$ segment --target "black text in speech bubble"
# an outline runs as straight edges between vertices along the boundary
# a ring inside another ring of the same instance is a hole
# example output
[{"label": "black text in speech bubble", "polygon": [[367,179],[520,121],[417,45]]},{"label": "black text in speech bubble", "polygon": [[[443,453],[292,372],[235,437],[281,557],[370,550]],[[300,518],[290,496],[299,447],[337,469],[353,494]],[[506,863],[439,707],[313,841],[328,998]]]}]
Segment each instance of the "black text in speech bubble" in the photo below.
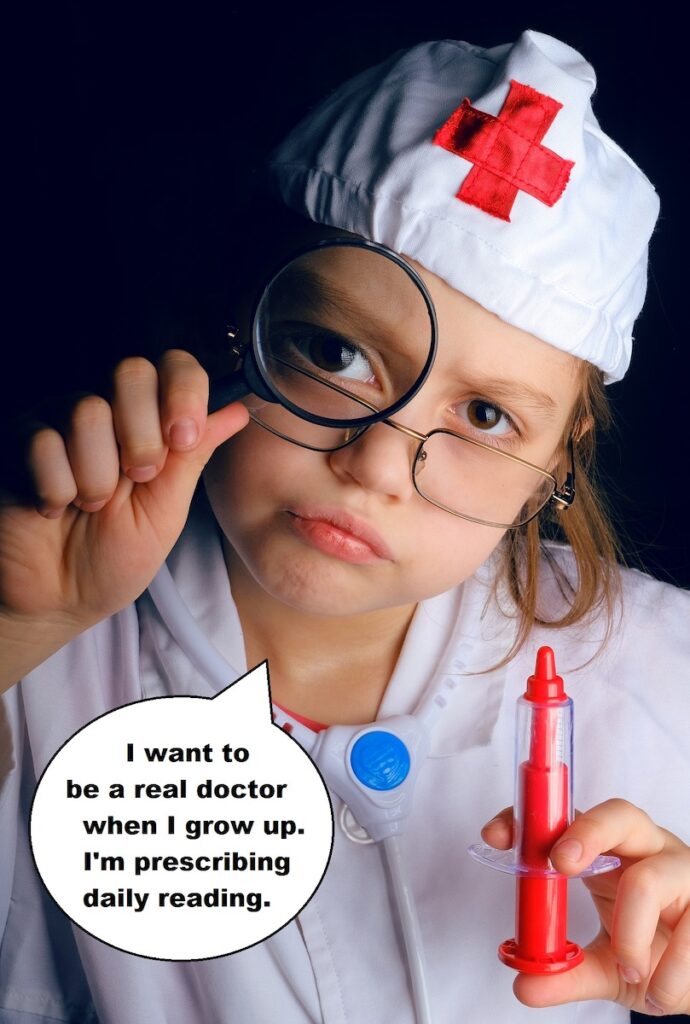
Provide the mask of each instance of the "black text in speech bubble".
[{"label": "black text in speech bubble", "polygon": [[165,960],[200,960],[235,952],[268,937],[292,919],[308,901],[322,880],[332,849],[333,821],[329,795],[317,768],[297,743],[272,723],[267,667],[264,662],[212,699],[193,697],[158,698],[127,705],[105,714],[80,730],[57,752],[42,775],[33,802],[30,827],[33,853],[39,873],[53,898],[75,923],[106,943],[135,954]]}]

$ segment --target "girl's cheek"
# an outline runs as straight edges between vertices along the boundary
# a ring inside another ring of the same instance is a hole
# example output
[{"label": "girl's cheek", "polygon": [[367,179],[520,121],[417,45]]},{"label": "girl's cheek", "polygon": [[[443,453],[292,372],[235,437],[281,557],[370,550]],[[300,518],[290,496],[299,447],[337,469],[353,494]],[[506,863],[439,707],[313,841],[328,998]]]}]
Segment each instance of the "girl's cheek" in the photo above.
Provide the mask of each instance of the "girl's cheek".
[{"label": "girl's cheek", "polygon": [[501,544],[506,531],[469,522],[429,506],[434,513],[420,531],[420,542],[416,553],[418,573],[424,578],[424,586],[430,596],[452,588],[471,576],[490,558]]},{"label": "girl's cheek", "polygon": [[[278,474],[274,446],[265,444],[265,432],[251,422],[242,432],[216,449],[203,472],[204,481],[210,498],[211,493],[228,498],[232,496],[238,498],[260,484],[270,467]],[[284,448],[289,447],[282,441]]]}]

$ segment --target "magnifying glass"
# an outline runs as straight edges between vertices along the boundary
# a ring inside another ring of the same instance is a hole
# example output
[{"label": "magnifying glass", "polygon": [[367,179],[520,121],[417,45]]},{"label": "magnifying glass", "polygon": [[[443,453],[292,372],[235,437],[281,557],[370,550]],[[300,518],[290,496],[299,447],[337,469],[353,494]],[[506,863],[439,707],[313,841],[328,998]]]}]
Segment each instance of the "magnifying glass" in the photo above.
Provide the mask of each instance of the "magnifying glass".
[{"label": "magnifying glass", "polygon": [[398,254],[380,244],[354,238],[330,238],[299,252],[273,275],[260,296],[253,315],[251,338],[235,344],[242,361],[240,369],[212,384],[209,405],[210,412],[242,397],[254,419],[271,428],[276,415],[331,428],[359,430],[394,414],[418,392],[432,368],[437,346],[437,326],[433,303],[422,279]]}]

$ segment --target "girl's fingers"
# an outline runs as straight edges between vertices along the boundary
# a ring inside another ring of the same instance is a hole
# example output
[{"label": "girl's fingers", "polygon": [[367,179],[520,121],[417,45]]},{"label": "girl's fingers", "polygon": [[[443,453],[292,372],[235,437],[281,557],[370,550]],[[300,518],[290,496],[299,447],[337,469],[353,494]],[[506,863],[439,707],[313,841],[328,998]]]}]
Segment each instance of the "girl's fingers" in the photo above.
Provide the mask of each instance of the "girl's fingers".
[{"label": "girl's fingers", "polygon": [[119,477],[119,456],[114,434],[112,413],[109,404],[96,394],[83,399],[74,407],[66,440],[67,455],[78,492],[72,502],[85,511],[96,511],[108,502],[116,489]]},{"label": "girl's fingers", "polygon": [[[517,998],[528,1006],[541,1007],[588,999],[616,1000],[656,1015],[687,1011],[690,992],[690,850],[678,837],[654,823],[644,811],[625,800],[613,798],[584,813],[575,812],[575,819],[550,852],[553,865],[564,874],[577,874],[603,852],[615,853],[630,862],[616,873],[617,886],[606,898],[613,904],[610,941],[604,932],[585,952],[585,961],[574,970],[548,978],[520,974],[513,985]],[[512,845],[513,808],[505,808],[481,830],[485,841],[502,850]],[[662,956],[658,953],[664,929],[671,936]],[[657,966],[649,979],[655,961]]]},{"label": "girl's fingers", "polygon": [[[626,984],[619,974],[605,934],[601,934],[585,950],[584,961],[571,971],[551,976],[519,974],[513,984],[513,990],[519,1001],[528,1006],[539,1008],[586,1000],[616,1001],[627,1007],[652,1015],[687,1013],[690,1008],[687,947],[690,940],[690,909],[679,922],[651,980],[644,979],[638,984]],[[659,955],[659,942],[657,938],[655,957]],[[670,951],[675,939],[676,949]]]},{"label": "girl's fingers", "polygon": [[513,806],[502,809],[493,819],[483,826],[481,830],[481,835],[485,842],[497,849],[508,849],[512,846],[513,838]]},{"label": "girl's fingers", "polygon": [[[209,385],[207,373],[192,355],[182,350],[170,350],[161,357],[158,369],[142,357],[125,358],[113,371],[110,403],[97,395],[84,392],[42,400],[39,407],[7,422],[7,443],[0,452],[1,503],[34,505],[46,518],[58,518],[71,503],[89,513],[103,508],[116,492],[122,471],[134,482],[149,483],[158,477],[172,454],[178,456],[181,475],[192,485],[216,447],[248,423],[246,408],[237,402],[209,417],[207,413]],[[170,484],[179,474],[171,465]]]},{"label": "girl's fingers", "polygon": [[[513,842],[513,806],[502,809],[493,819],[484,825],[481,831],[482,838],[490,845],[498,849],[509,849]],[[574,813],[577,819],[582,813],[576,809]]]},{"label": "girl's fingers", "polygon": [[155,477],[164,463],[167,451],[162,436],[159,408],[159,383],[156,368],[147,360],[141,357],[131,357],[119,363],[113,374],[113,389],[112,410],[116,436],[120,446],[120,461],[124,473],[135,482],[147,482]]},{"label": "girl's fingers", "polygon": [[208,376],[196,359],[189,353],[179,349],[170,349],[160,358],[157,368],[143,357],[133,357],[122,361],[114,370],[112,408],[116,435],[120,446],[120,460],[124,473],[136,482],[148,482],[157,476],[166,460],[168,450],[184,453],[193,451],[205,435],[209,389]]},{"label": "girl's fingers", "polygon": [[593,945],[584,950],[584,961],[574,969],[555,975],[544,975],[518,974],[513,984],[513,990],[518,1000],[525,1005],[532,1007],[544,1007],[585,1000],[602,1000],[617,1001],[621,991],[621,982],[618,977],[613,959],[606,955],[605,947],[598,947],[596,939]]},{"label": "girl's fingers", "polygon": [[35,506],[41,514],[47,518],[58,518],[77,495],[78,491],[65,446],[64,439],[58,431],[47,426],[37,429],[28,442],[26,467],[34,497]]},{"label": "girl's fingers", "polygon": [[[651,948],[662,911],[676,901],[681,910],[690,904],[690,850],[684,854],[674,850],[646,858],[628,867],[620,876],[611,929],[611,946],[625,980],[630,981],[647,978],[652,968]],[[683,964],[675,965],[685,971],[686,987],[690,987],[690,955]],[[671,946],[663,956],[666,960]],[[690,954],[690,944],[686,953]]]},{"label": "girl's fingers", "polygon": [[[687,908],[675,927],[668,945],[648,985],[646,999],[650,1000],[666,1014],[687,1013],[690,1006],[690,908]],[[653,1006],[646,1005],[645,1013],[653,1013]]]},{"label": "girl's fingers", "polygon": [[4,492],[4,504],[32,506],[47,514],[59,515],[77,493],[64,442],[72,407],[88,393],[80,392],[69,396],[49,397],[26,411],[3,422],[3,445],[0,449],[0,479]]},{"label": "girl's fingers", "polygon": [[203,368],[191,354],[183,350],[171,349],[163,355],[158,364],[160,404],[160,414],[163,436],[171,450],[190,451],[197,445],[205,430],[208,402],[209,386],[208,377]]},{"label": "girl's fingers", "polygon": [[137,499],[150,519],[163,521],[173,508],[187,508],[195,487],[204,468],[215,448],[230,438],[247,424],[249,417],[246,407],[239,403],[233,403],[207,417],[205,429],[198,445],[187,452],[170,451],[163,470],[144,488],[136,489]]},{"label": "girl's fingers", "polygon": [[610,852],[626,858],[652,857],[665,849],[685,849],[684,845],[676,836],[655,824],[644,811],[627,801],[620,799],[612,799],[598,805],[576,818],[552,849],[550,855],[553,865],[565,875],[577,874],[601,853]]}]

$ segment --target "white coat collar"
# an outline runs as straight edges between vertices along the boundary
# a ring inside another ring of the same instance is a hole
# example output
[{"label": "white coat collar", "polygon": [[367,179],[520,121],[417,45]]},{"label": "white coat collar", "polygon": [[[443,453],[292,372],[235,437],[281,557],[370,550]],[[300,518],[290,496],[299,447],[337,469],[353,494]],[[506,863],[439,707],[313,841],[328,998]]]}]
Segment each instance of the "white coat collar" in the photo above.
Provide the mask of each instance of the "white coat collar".
[{"label": "white coat collar", "polygon": [[430,756],[449,756],[477,746],[490,744],[503,701],[506,675],[505,669],[480,674],[501,660],[513,643],[515,622],[500,613],[490,591],[496,564],[490,560],[459,587],[422,602],[418,605],[377,717],[382,718],[396,714],[413,713],[426,693],[439,686],[443,679],[450,676],[461,680],[449,698],[449,704],[434,727]]}]

